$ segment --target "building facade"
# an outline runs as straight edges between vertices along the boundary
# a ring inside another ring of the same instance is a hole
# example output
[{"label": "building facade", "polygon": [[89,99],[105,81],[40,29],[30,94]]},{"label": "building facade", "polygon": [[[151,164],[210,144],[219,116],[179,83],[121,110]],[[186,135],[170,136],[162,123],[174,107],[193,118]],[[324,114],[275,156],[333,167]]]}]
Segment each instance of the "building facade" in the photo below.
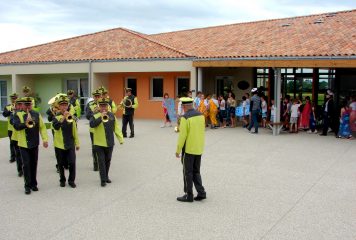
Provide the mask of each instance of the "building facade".
[{"label": "building facade", "polygon": [[131,87],[141,103],[136,113],[137,118],[157,119],[162,117],[161,101],[164,93],[168,93],[172,97],[178,97],[183,88],[192,90],[194,96],[197,91],[208,93],[221,94],[227,88],[236,94],[238,100],[253,87],[264,87],[269,98],[281,99],[279,94],[302,98],[308,95],[321,106],[326,89],[334,90],[338,102],[356,93],[356,10],[341,12],[228,25],[149,35],[138,33],[127,29],[121,28],[85,35],[9,52],[0,53],[0,83],[1,91],[0,102],[2,109],[11,93],[16,92],[20,93],[23,86],[29,86],[42,101],[38,104],[43,113],[48,107],[47,101],[58,92],[64,92],[69,89],[74,89],[80,97],[82,108],[93,90],[102,85],[108,88],[110,97],[119,103],[124,96],[124,87]]}]

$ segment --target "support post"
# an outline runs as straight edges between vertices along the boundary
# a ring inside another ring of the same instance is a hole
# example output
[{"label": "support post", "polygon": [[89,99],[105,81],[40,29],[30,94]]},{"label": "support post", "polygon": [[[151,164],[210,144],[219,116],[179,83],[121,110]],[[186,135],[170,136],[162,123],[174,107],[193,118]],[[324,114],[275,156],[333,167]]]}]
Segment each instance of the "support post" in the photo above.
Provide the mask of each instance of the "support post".
[{"label": "support post", "polygon": [[199,67],[198,70],[198,82],[197,91],[202,91],[203,87],[202,85],[203,83],[203,72],[201,67]]},{"label": "support post", "polygon": [[[273,121],[276,122],[280,122],[280,118],[281,112],[280,113],[281,107],[281,81],[282,83],[281,74],[281,69],[279,68],[274,68],[274,91],[275,109],[275,113]],[[280,131],[280,127],[276,124],[274,124],[273,127],[273,134],[274,136],[278,135]]]}]

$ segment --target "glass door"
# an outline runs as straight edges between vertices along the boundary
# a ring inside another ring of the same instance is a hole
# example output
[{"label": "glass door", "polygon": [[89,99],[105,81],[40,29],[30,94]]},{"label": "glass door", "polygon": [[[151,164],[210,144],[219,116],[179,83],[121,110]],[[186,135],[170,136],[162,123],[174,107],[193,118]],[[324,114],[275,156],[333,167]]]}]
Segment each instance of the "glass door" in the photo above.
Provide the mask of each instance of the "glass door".
[{"label": "glass door", "polygon": [[66,80],[66,90],[74,90],[79,100],[81,107],[82,113],[84,113],[86,103],[89,96],[89,85],[88,78],[81,78],[79,79],[70,79]]},{"label": "glass door", "polygon": [[4,111],[3,110],[8,103],[7,100],[7,82],[5,81],[0,81],[0,95],[1,93],[0,98],[0,111]]}]

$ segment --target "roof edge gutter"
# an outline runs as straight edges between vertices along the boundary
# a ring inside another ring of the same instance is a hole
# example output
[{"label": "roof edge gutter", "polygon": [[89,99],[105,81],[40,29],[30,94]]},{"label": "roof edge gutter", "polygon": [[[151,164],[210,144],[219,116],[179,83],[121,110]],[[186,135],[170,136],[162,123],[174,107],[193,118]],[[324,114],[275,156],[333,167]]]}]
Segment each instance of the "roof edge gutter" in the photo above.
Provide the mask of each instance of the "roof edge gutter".
[{"label": "roof edge gutter", "polygon": [[226,58],[227,57],[217,58],[196,58],[192,60],[194,61],[257,61],[255,60],[264,61],[287,60],[338,60],[356,60],[356,56],[310,56],[306,57],[237,57],[239,58],[234,57],[230,57]]},{"label": "roof edge gutter", "polygon": [[58,64],[72,64],[89,63],[93,63],[114,62],[137,62],[158,61],[192,61],[197,58],[193,57],[189,57],[185,58],[158,58],[138,59],[117,59],[97,60],[88,60],[68,61],[52,61],[36,62],[16,63],[9,63],[1,64],[0,62],[0,67],[5,66],[9,66],[30,65],[37,65]]}]

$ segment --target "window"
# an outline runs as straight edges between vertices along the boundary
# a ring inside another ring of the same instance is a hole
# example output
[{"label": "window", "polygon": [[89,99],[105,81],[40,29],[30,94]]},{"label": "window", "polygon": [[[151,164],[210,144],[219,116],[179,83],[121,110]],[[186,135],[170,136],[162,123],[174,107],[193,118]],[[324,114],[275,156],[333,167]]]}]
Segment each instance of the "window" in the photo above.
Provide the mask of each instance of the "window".
[{"label": "window", "polygon": [[150,98],[153,99],[162,99],[163,97],[163,78],[159,77],[155,77],[151,79],[150,94]]},{"label": "window", "polygon": [[7,82],[5,81],[0,81],[0,107],[1,107],[0,111],[4,111],[3,110],[8,103],[7,100]]},{"label": "window", "polygon": [[137,83],[136,78],[127,78],[126,81],[126,85],[125,83],[126,88],[130,88],[132,89],[131,93],[135,96],[137,96]]},{"label": "window", "polygon": [[257,72],[256,76],[257,80],[257,88],[261,89],[262,86],[264,90],[266,91],[264,92],[266,96],[268,95],[269,83],[269,69],[267,68],[257,68]]},{"label": "window", "polygon": [[182,93],[187,93],[190,89],[189,85],[190,79],[186,77],[178,77],[177,79],[176,92],[176,96],[180,97],[184,94]]}]

